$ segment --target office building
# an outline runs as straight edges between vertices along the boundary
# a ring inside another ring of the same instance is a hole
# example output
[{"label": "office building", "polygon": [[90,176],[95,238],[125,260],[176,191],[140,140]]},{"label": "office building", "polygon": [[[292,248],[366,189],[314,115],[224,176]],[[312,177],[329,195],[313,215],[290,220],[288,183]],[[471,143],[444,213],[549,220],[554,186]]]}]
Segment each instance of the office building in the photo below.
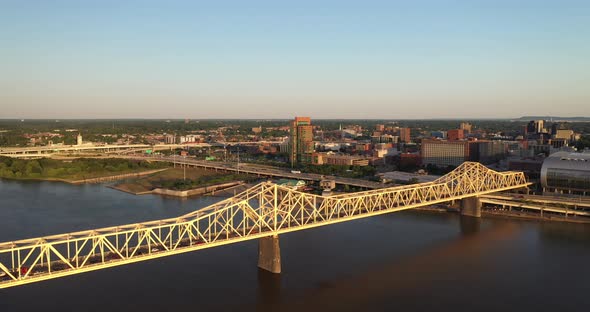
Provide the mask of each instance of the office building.
[{"label": "office building", "polygon": [[441,167],[454,166],[458,166],[465,161],[470,160],[470,147],[472,146],[472,142],[468,141],[453,141],[433,140],[427,139],[422,141],[421,154],[422,164],[427,165],[429,164]]},{"label": "office building", "polygon": [[532,120],[534,121],[530,121],[527,126],[527,133],[531,134],[536,133],[541,133],[545,132],[544,125],[544,120]]},{"label": "office building", "polygon": [[574,136],[574,134],[573,130],[561,129],[557,129],[556,129],[554,134],[553,132],[553,138],[556,139],[563,139],[568,141],[568,142],[572,140]]},{"label": "office building", "polygon": [[474,159],[476,157],[478,161],[484,164],[490,164],[498,161],[506,157],[508,148],[508,144],[504,142],[500,141],[477,140],[471,144],[476,144],[477,148],[477,154],[476,156],[470,153],[470,159]]},{"label": "office building", "polygon": [[400,142],[406,143],[410,143],[411,141],[411,135],[410,128],[399,128],[399,138]]},{"label": "office building", "polygon": [[165,136],[165,143],[168,144],[175,144],[176,142],[176,136],[172,134],[169,134]]},{"label": "office building", "polygon": [[472,131],[472,126],[471,124],[466,122],[462,122],[460,125],[460,129],[464,131],[465,134],[471,133]]},{"label": "office building", "polygon": [[342,155],[329,152],[327,153],[312,153],[312,164],[317,165],[321,165],[325,164],[330,165],[353,166],[368,166],[371,159],[362,156],[346,155]]},{"label": "office building", "polygon": [[448,140],[459,140],[464,139],[464,130],[462,129],[452,129],[447,131],[447,136]]},{"label": "office building", "polygon": [[296,117],[290,124],[290,161],[292,166],[299,163],[311,163],[311,156],[314,151],[313,132],[313,127],[311,124],[311,119],[308,117]]}]

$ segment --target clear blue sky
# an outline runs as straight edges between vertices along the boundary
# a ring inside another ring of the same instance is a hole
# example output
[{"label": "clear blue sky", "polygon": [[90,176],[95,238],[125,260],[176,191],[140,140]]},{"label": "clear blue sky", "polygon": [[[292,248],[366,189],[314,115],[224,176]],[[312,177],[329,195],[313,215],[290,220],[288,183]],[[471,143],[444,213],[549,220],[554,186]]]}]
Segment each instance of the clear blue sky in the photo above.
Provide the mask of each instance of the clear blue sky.
[{"label": "clear blue sky", "polygon": [[289,118],[298,114],[318,118],[489,118],[528,115],[590,116],[590,1],[495,0],[485,1],[302,1],[110,1],[0,0],[0,118]]}]

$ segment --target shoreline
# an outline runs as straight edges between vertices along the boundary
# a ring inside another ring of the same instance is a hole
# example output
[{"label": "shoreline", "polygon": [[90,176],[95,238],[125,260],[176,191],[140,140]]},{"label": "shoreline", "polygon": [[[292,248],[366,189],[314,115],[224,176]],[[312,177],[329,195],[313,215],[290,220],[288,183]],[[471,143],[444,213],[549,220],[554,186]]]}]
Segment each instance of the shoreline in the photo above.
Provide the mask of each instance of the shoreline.
[{"label": "shoreline", "polygon": [[243,181],[233,181],[218,184],[208,185],[203,186],[196,188],[185,190],[175,190],[160,188],[156,188],[151,190],[138,192],[134,192],[128,189],[115,185],[106,185],[106,187],[127,193],[135,195],[142,195],[151,194],[167,196],[179,197],[184,198],[194,196],[211,194],[215,195],[215,192],[222,192],[229,189],[238,187],[247,184]]},{"label": "shoreline", "polygon": [[104,182],[120,180],[132,177],[139,177],[163,171],[170,168],[163,168],[161,169],[156,169],[136,172],[132,172],[120,174],[98,177],[82,179],[74,180],[70,179],[54,178],[9,178],[4,177],[0,178],[13,181],[22,181],[53,182],[61,182],[74,185],[78,185],[88,183],[100,183]]}]

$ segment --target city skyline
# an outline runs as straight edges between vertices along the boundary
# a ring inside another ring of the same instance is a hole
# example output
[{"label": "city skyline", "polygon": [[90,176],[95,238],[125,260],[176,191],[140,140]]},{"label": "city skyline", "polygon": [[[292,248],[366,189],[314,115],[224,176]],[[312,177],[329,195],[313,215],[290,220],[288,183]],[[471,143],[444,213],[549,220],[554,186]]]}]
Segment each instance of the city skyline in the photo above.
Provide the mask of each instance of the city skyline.
[{"label": "city skyline", "polygon": [[422,1],[414,4],[382,2],[302,1],[291,3],[222,1],[216,3],[172,1],[78,3],[74,1],[30,1],[19,3],[4,3],[0,16],[0,34],[5,44],[0,52],[0,104],[3,108],[0,118],[49,119],[100,118],[190,119],[290,119],[294,116],[311,116],[315,119],[474,119],[517,118],[528,115],[587,116],[590,93],[585,86],[590,79],[590,41],[589,3],[582,1],[491,1],[480,2]]}]

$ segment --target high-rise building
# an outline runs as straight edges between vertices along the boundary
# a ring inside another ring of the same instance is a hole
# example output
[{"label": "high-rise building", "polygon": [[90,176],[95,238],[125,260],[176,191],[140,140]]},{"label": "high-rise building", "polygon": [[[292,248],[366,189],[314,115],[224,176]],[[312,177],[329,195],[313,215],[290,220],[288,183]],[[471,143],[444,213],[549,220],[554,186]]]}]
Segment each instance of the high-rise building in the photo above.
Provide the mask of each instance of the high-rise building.
[{"label": "high-rise building", "polygon": [[375,127],[375,130],[379,132],[383,132],[385,129],[385,125],[381,124],[377,124]]},{"label": "high-rise building", "polygon": [[472,126],[471,124],[466,122],[462,122],[460,125],[460,129],[461,129],[465,132],[463,133],[467,133],[467,134],[472,132]]},{"label": "high-rise building", "polygon": [[531,120],[527,125],[526,129],[528,134],[536,133],[538,133],[536,134],[545,132],[544,125],[544,120]]},{"label": "high-rise building", "polygon": [[82,145],[83,143],[83,139],[81,134],[79,133],[77,136],[77,145]]},{"label": "high-rise building", "polygon": [[410,128],[399,128],[399,138],[400,142],[406,143],[410,143],[411,141],[411,135]]},{"label": "high-rise building", "polygon": [[536,121],[531,121],[527,124],[526,129],[526,133],[528,134],[532,134],[536,133],[535,122]]},{"label": "high-rise building", "polygon": [[311,124],[311,119],[308,117],[296,117],[293,121],[290,122],[290,161],[292,166],[298,163],[311,163],[311,156],[314,151],[313,132],[313,127]]},{"label": "high-rise building", "polygon": [[544,120],[537,120],[534,122],[535,126],[536,133],[540,133],[545,132],[544,125]]},{"label": "high-rise building", "polygon": [[[484,164],[488,164],[496,162],[506,157],[508,147],[507,143],[500,141],[477,140],[479,141],[475,141],[476,145],[478,148],[478,161]],[[470,154],[470,158],[473,159],[473,155]]]},{"label": "high-rise building", "polygon": [[462,129],[451,129],[453,130],[448,130],[447,134],[447,138],[450,140],[460,140],[464,138],[464,130]]}]

